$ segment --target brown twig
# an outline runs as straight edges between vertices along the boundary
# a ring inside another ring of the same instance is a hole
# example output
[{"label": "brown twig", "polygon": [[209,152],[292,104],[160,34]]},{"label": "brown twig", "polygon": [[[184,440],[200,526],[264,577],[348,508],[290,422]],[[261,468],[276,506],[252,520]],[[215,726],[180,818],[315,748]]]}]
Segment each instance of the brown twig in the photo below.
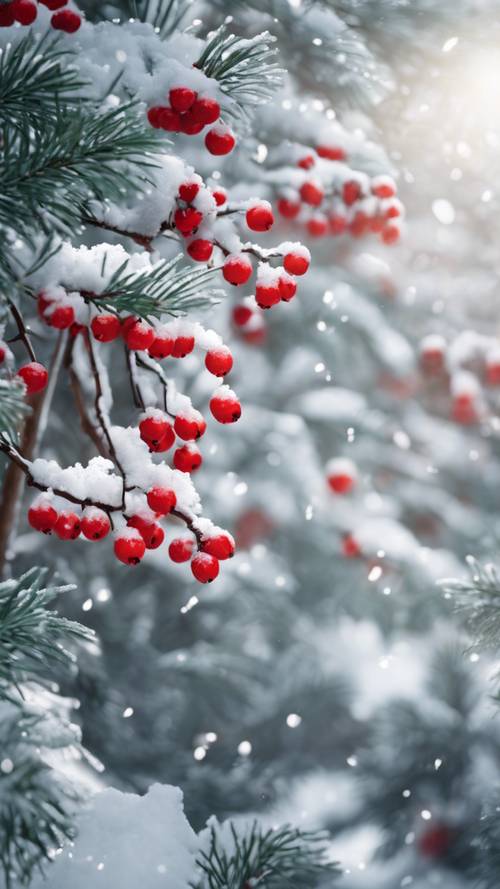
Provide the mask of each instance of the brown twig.
[{"label": "brown twig", "polygon": [[135,406],[140,409],[145,410],[146,406],[136,374],[137,364],[135,353],[132,351],[125,345],[124,347],[128,372],[129,376],[130,385]]},{"label": "brown twig", "polygon": [[97,428],[92,421],[87,411],[80,381],[73,364],[73,354],[75,343],[75,339],[71,338],[68,341],[63,362],[69,378],[69,383],[80,420],[80,424],[83,432],[89,437],[102,457],[109,458],[109,454],[107,449]]},{"label": "brown twig", "polygon": [[7,297],[7,302],[12,315],[16,323],[18,334],[9,340],[9,344],[20,340],[23,343],[30,357],[31,361],[36,361],[36,356],[28,333],[28,329],[20,312],[16,305]]},{"label": "brown twig", "polygon": [[137,356],[137,364],[144,369],[145,369],[156,375],[162,384],[163,390],[164,410],[174,421],[177,415],[168,409],[168,381],[159,365],[153,359],[142,356],[141,357]]}]

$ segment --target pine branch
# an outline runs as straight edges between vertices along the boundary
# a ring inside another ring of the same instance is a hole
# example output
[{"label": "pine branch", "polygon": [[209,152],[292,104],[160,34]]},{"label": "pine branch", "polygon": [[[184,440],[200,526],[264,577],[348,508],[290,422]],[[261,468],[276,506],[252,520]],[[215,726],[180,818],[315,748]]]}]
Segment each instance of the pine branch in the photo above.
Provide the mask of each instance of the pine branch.
[{"label": "pine branch", "polygon": [[158,150],[161,140],[156,131],[145,128],[143,117],[130,104],[102,113],[90,113],[88,107],[59,109],[53,118],[27,134],[16,131],[4,125],[0,132],[3,148],[0,164],[0,227],[12,229],[26,238],[33,234],[33,223],[47,233],[56,226],[66,229],[74,227],[75,219],[80,217],[84,203],[90,199],[121,201],[129,189],[139,188],[148,182],[147,170],[155,165],[151,155]]},{"label": "pine branch", "polygon": [[179,255],[173,259],[160,261],[150,270],[131,273],[126,273],[127,262],[116,271],[101,294],[81,294],[99,306],[106,307],[118,312],[127,312],[143,317],[159,317],[165,313],[176,315],[214,302],[219,291],[211,288],[202,293],[212,279],[216,269],[194,269],[187,267],[177,268],[183,256]]},{"label": "pine branch", "polygon": [[79,79],[78,72],[69,66],[73,54],[69,49],[60,47],[60,38],[53,38],[48,32],[39,40],[30,33],[15,45],[9,43],[0,54],[0,123],[17,128],[25,132],[31,127],[44,127],[48,118],[56,116],[61,102],[68,103],[71,94],[85,86],[85,82]]},{"label": "pine branch", "polygon": [[18,378],[10,379],[4,378],[0,380],[0,434],[6,436],[12,441],[17,441],[18,431],[24,418],[30,409],[25,400],[25,389],[24,385]]},{"label": "pine branch", "polygon": [[130,8],[130,14],[141,21],[150,23],[164,40],[169,37],[181,28],[189,9],[192,5],[192,0],[128,0]]},{"label": "pine branch", "polygon": [[59,665],[68,665],[74,658],[62,643],[73,640],[91,640],[95,637],[92,631],[77,623],[58,616],[56,612],[47,610],[46,606],[59,594],[73,588],[69,587],[44,586],[47,574],[45,569],[33,568],[19,578],[0,583],[0,698],[10,697],[7,686],[42,678],[51,667]]},{"label": "pine branch", "polygon": [[472,557],[468,557],[467,561],[471,580],[446,579],[439,582],[446,593],[454,599],[457,610],[464,618],[467,626],[472,635],[474,647],[500,647],[500,575],[497,567],[490,563],[482,565]]},{"label": "pine branch", "polygon": [[327,835],[322,832],[306,832],[286,825],[275,829],[264,829],[256,820],[252,825],[242,828],[231,822],[221,825],[211,823],[209,849],[201,853],[198,863],[203,875],[196,889],[261,889],[285,889],[302,886],[313,889],[328,877],[330,879],[339,873],[337,865],[327,859]]},{"label": "pine branch", "polygon": [[246,39],[227,33],[225,26],[221,26],[212,36],[196,64],[207,76],[217,80],[222,91],[235,101],[240,115],[245,111],[247,106],[253,106],[267,102],[273,94],[282,84],[284,72],[276,60],[278,50],[273,44],[277,39],[266,31],[250,39]]}]

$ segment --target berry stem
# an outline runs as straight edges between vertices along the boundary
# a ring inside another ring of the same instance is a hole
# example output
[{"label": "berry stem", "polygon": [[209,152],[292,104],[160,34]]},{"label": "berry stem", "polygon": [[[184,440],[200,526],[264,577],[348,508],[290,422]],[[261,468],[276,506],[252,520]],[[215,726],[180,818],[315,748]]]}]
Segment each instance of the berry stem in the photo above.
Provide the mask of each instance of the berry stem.
[{"label": "berry stem", "polygon": [[91,440],[95,446],[99,454],[104,457],[110,457],[97,428],[92,421],[87,411],[86,407],[85,400],[79,378],[73,363],[73,354],[75,346],[75,339],[69,337],[64,358],[64,366],[68,374],[70,387],[72,392],[76,408],[80,419],[80,423],[82,430]]},{"label": "berry stem", "polygon": [[22,341],[30,357],[30,361],[36,361],[36,356],[28,333],[28,329],[25,324],[22,315],[17,307],[10,298],[6,298],[9,308],[14,319],[19,333],[13,338],[8,341],[11,342]]},{"label": "berry stem", "polygon": [[130,383],[133,398],[135,406],[140,409],[145,410],[146,406],[137,376],[137,362],[135,353],[126,347],[124,347]]}]

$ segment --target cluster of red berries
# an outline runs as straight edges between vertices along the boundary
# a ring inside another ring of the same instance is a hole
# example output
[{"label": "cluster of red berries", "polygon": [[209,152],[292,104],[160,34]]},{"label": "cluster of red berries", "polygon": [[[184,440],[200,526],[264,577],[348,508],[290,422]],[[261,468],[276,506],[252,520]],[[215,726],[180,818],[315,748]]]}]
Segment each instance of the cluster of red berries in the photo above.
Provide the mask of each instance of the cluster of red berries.
[{"label": "cluster of red berries", "polygon": [[[114,551],[116,558],[128,566],[139,565],[147,550],[157,549],[164,542],[165,532],[159,521],[175,510],[177,503],[176,493],[168,488],[156,486],[147,491],[147,503],[152,515],[145,516],[134,514],[125,517],[127,524],[115,534]],[[106,538],[112,527],[109,515],[103,510],[93,506],[87,507],[80,513],[70,510],[57,511],[48,497],[41,495],[28,510],[28,521],[32,528],[44,534],[54,533],[62,540],[76,540],[80,535],[93,543]],[[169,556],[174,563],[190,561],[193,575],[200,583],[212,582],[219,574],[219,561],[233,557],[235,548],[233,537],[221,529],[212,528],[210,533],[201,536],[197,543],[194,537],[173,539],[169,546]]]},{"label": "cluster of red berries", "polygon": [[[10,27],[16,22],[24,26],[29,26],[36,20],[38,13],[38,3],[33,0],[12,0],[9,2],[0,4],[0,27]],[[70,9],[64,8],[69,0],[38,0],[52,12],[51,23],[52,28],[68,33],[75,33],[80,27],[82,19],[78,13]]]},{"label": "cluster of red berries", "polygon": [[[195,203],[201,190],[207,187],[197,177],[180,185],[177,196],[177,207],[173,215],[173,224],[182,237],[189,240],[186,249],[188,254],[194,261],[206,263],[211,259],[215,245],[225,254],[222,272],[224,279],[233,286],[241,286],[247,283],[255,271],[247,250],[237,253],[230,253],[219,243],[208,237],[197,237],[198,228],[206,221],[201,209]],[[302,244],[289,242],[277,249],[283,257],[283,267],[273,268],[266,262],[261,262],[258,267],[255,294],[256,303],[265,310],[282,301],[288,302],[296,295],[297,289],[296,277],[304,275],[308,270],[310,262],[310,253]],[[266,232],[274,225],[274,217],[271,205],[266,201],[254,201],[245,210],[245,223],[252,232]],[[227,200],[225,191],[221,189],[210,192],[217,207],[223,206]]]},{"label": "cluster of red berries", "polygon": [[156,105],[148,109],[147,115],[149,123],[155,128],[187,135],[198,135],[205,127],[218,122],[216,126],[211,128],[205,135],[205,146],[210,153],[217,156],[225,155],[231,152],[235,145],[235,137],[230,128],[220,122],[220,105],[216,100],[208,96],[201,96],[194,90],[185,86],[180,86],[169,89],[169,105]]},{"label": "cluster of red berries", "polygon": [[[285,219],[303,221],[309,234],[314,237],[321,237],[326,235],[339,236],[345,233],[357,238],[372,233],[377,233],[385,244],[392,244],[398,241],[400,236],[399,219],[402,215],[402,204],[398,201],[395,182],[389,176],[377,176],[371,179],[363,174],[354,174],[340,162],[346,159],[343,149],[333,146],[320,145],[315,150],[301,157],[296,164],[305,171],[304,178],[297,191],[288,189],[286,194],[281,194],[277,205],[280,213]],[[339,166],[338,175],[331,176],[331,170],[323,168],[319,159],[330,161]]]}]

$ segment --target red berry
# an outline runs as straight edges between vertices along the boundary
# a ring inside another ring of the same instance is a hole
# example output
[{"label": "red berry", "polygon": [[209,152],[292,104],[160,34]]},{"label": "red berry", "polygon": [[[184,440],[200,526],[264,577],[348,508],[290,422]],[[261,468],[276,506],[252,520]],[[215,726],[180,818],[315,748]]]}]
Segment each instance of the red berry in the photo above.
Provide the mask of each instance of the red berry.
[{"label": "red berry", "polygon": [[259,345],[263,343],[266,339],[267,333],[265,325],[263,325],[256,328],[249,330],[244,330],[241,335],[244,341],[250,344],[255,345]]},{"label": "red berry", "polygon": [[202,457],[197,447],[191,444],[186,444],[181,447],[176,449],[173,456],[174,467],[183,472],[190,473],[195,471],[202,465]]},{"label": "red berry", "polygon": [[63,330],[68,329],[73,323],[75,319],[73,307],[61,305],[56,307],[53,311],[44,316],[47,323],[52,327],[56,329]]},{"label": "red berry", "polygon": [[347,218],[339,214],[331,214],[328,219],[329,229],[332,235],[339,236],[345,232],[347,225]]},{"label": "red berry", "polygon": [[213,250],[213,244],[211,241],[204,239],[196,239],[189,244],[187,248],[187,252],[192,259],[199,262],[207,262],[211,257]]},{"label": "red berry", "polygon": [[0,4],[0,27],[9,27],[13,25],[15,20],[14,13],[14,3],[6,3],[4,4]]},{"label": "red berry", "polygon": [[139,426],[140,436],[142,440],[146,442],[149,446],[156,445],[167,436],[171,435],[171,444],[173,444],[174,438],[173,430],[171,425],[163,416],[159,415],[150,415],[145,417],[140,421]]},{"label": "red berry", "polygon": [[191,203],[197,195],[200,189],[200,185],[196,182],[183,182],[179,187],[178,193],[181,200],[185,201],[187,203]]},{"label": "red berry", "polygon": [[70,337],[74,338],[87,330],[86,326],[75,322],[69,328]]},{"label": "red berry", "polygon": [[169,555],[171,560],[176,563],[180,563],[188,561],[191,557],[194,549],[194,541],[190,538],[174,538],[169,545]]},{"label": "red berry", "polygon": [[353,204],[360,199],[362,192],[360,184],[354,180],[350,180],[345,182],[342,188],[342,198],[345,204],[349,206]]},{"label": "red berry", "polygon": [[55,532],[60,539],[65,540],[74,540],[79,536],[81,527],[79,516],[70,511],[64,511],[59,514],[55,526]]},{"label": "red berry", "polygon": [[219,562],[215,557],[204,552],[201,552],[194,556],[191,562],[191,569],[194,577],[201,583],[210,583],[219,575]]},{"label": "red berry", "polygon": [[438,824],[423,833],[418,840],[418,848],[421,854],[425,857],[433,859],[438,859],[443,857],[449,850],[454,838],[454,833],[447,825],[441,824]]},{"label": "red berry", "polygon": [[212,374],[218,377],[221,377],[229,373],[233,365],[233,358],[228,346],[221,345],[207,352],[205,359],[205,366]]},{"label": "red berry", "polygon": [[165,536],[163,528],[155,522],[151,522],[144,519],[140,516],[132,516],[127,521],[127,525],[136,529],[143,539],[147,549],[156,549],[162,544]]},{"label": "red berry", "polygon": [[148,350],[150,356],[157,359],[163,359],[171,355],[175,341],[173,337],[163,333],[155,335],[153,342]]},{"label": "red berry", "polygon": [[235,286],[239,286],[247,282],[253,273],[253,267],[251,262],[245,255],[229,255],[225,261],[223,268],[223,278],[229,283]]},{"label": "red berry", "polygon": [[213,191],[212,194],[213,197],[217,206],[221,206],[225,204],[227,200],[227,194],[224,190],[219,188],[219,189]]},{"label": "red berry", "polygon": [[199,226],[203,218],[202,213],[194,208],[189,207],[184,209],[177,209],[174,215],[174,224],[183,236],[187,236],[193,233]]},{"label": "red berry", "polygon": [[246,222],[251,231],[262,232],[269,230],[272,226],[274,222],[274,218],[271,207],[266,203],[264,204],[260,204],[249,208],[246,213]]},{"label": "red berry", "polygon": [[238,327],[242,327],[246,325],[250,320],[254,314],[251,308],[245,305],[241,305],[233,307],[232,315],[232,319],[234,324]]},{"label": "red berry", "polygon": [[147,502],[149,507],[156,513],[163,516],[171,512],[176,506],[177,500],[175,492],[171,489],[159,487],[152,487],[147,494]]},{"label": "red berry", "polygon": [[145,350],[150,348],[155,339],[155,333],[152,327],[145,321],[139,319],[129,326],[124,338],[128,348],[132,350]]},{"label": "red berry", "polygon": [[224,560],[233,557],[235,549],[234,542],[230,536],[225,533],[221,533],[203,539],[201,545],[201,551],[209,554],[220,560]]},{"label": "red berry", "polygon": [[279,293],[282,301],[290,301],[295,296],[297,289],[297,285],[295,279],[285,272],[283,272],[278,279]]},{"label": "red berry", "polygon": [[309,267],[310,262],[309,257],[309,253],[287,253],[283,261],[284,266],[289,275],[305,275]]},{"label": "red berry", "polygon": [[333,160],[338,161],[344,160],[346,156],[345,151],[341,148],[337,146],[332,146],[320,145],[316,147],[316,151],[319,156],[325,159]]},{"label": "red berry", "polygon": [[308,204],[314,206],[318,206],[322,203],[324,196],[324,192],[319,182],[308,181],[303,183],[300,189],[300,194],[303,201]]},{"label": "red berry", "polygon": [[332,491],[339,494],[345,494],[352,490],[354,486],[354,478],[348,474],[339,472],[335,474],[329,474],[327,480]]},{"label": "red berry", "polygon": [[74,33],[79,29],[82,21],[80,15],[79,15],[70,9],[61,9],[52,16],[51,21],[52,28],[68,33]]},{"label": "red berry", "polygon": [[366,234],[370,226],[370,221],[368,216],[363,211],[357,211],[349,226],[349,231],[353,237],[361,237]]},{"label": "red berry", "polygon": [[317,215],[313,217],[308,220],[307,225],[307,229],[309,233],[314,237],[320,237],[326,234],[328,225],[326,217]]},{"label": "red berry", "polygon": [[358,543],[354,537],[350,534],[346,534],[343,538],[342,543],[342,551],[345,556],[349,558],[353,558],[359,556],[361,553],[361,549]]},{"label": "red berry", "polygon": [[215,129],[209,130],[205,138],[205,146],[210,153],[216,156],[222,156],[228,154],[233,150],[236,141],[234,136],[230,130],[218,128],[213,128]]},{"label": "red berry", "polygon": [[168,132],[179,132],[181,127],[181,118],[179,113],[168,107],[160,108],[158,119],[160,128]]},{"label": "red berry", "polygon": [[376,177],[372,180],[371,189],[373,194],[382,199],[394,197],[396,193],[396,187],[394,182],[388,177],[380,176],[382,177]]},{"label": "red berry", "polygon": [[220,115],[220,104],[215,100],[208,97],[198,97],[191,108],[193,118],[204,126],[213,123],[219,119]]},{"label": "red berry", "polygon": [[15,20],[22,25],[26,26],[32,24],[37,17],[37,5],[31,0],[14,0],[13,7]]},{"label": "red berry", "polygon": [[315,164],[315,159],[313,155],[307,155],[297,161],[297,166],[302,169],[306,169],[307,170],[312,168]]},{"label": "red berry", "polygon": [[46,296],[44,292],[42,292],[38,295],[37,302],[37,311],[40,317],[45,320],[44,315],[45,317],[45,312],[50,305],[54,302]]},{"label": "red berry", "polygon": [[120,319],[116,316],[111,314],[101,314],[94,317],[91,322],[91,329],[95,339],[101,342],[110,342],[114,340],[120,335],[121,329]]},{"label": "red berry", "polygon": [[488,359],[486,364],[485,371],[486,381],[488,385],[496,386],[500,385],[500,362],[498,358],[494,359]]},{"label": "red berry", "polygon": [[194,336],[186,335],[180,335],[175,338],[172,350],[172,357],[179,358],[183,358],[194,350],[195,341]]},{"label": "red berry", "polygon": [[0,341],[0,365],[4,363],[7,353],[7,348],[5,344]]},{"label": "red berry", "polygon": [[121,536],[117,536],[114,543],[114,551],[117,558],[126,565],[135,565],[139,563],[145,554],[146,546],[144,541],[139,533],[129,530],[125,532],[122,532]]},{"label": "red berry", "polygon": [[130,315],[124,318],[121,324],[121,331],[123,339],[125,339],[128,332],[135,323],[140,320],[138,317]]},{"label": "red berry", "polygon": [[394,225],[390,225],[385,227],[383,231],[381,236],[384,243],[388,245],[394,244],[399,240],[401,232],[398,226]]},{"label": "red berry", "polygon": [[39,2],[46,6],[49,10],[54,11],[61,8],[67,4],[68,0],[39,0]]},{"label": "red berry", "polygon": [[195,120],[191,110],[180,116],[180,131],[187,135],[197,135],[203,130],[204,124]]},{"label": "red berry", "polygon": [[217,421],[224,424],[236,422],[241,417],[241,407],[240,403],[234,394],[226,388],[226,392],[218,392],[212,396],[209,405],[212,414]]},{"label": "red berry", "polygon": [[179,415],[175,418],[174,425],[174,430],[178,437],[186,441],[190,441],[199,439],[206,429],[206,425],[203,416],[197,412],[193,416],[189,417]]},{"label": "red berry", "polygon": [[280,291],[278,281],[278,279],[267,284],[261,284],[257,283],[255,291],[255,299],[260,308],[267,309],[280,302]]},{"label": "red berry", "polygon": [[278,211],[284,218],[293,219],[297,216],[300,211],[300,204],[297,202],[288,200],[284,198],[280,198],[278,201]]},{"label": "red berry", "polygon": [[187,87],[177,87],[170,90],[169,95],[169,102],[174,111],[181,112],[186,112],[191,108],[197,97],[197,93],[193,90]]},{"label": "red berry", "polygon": [[58,519],[58,514],[54,507],[47,502],[40,501],[32,505],[28,511],[28,521],[32,528],[45,534],[50,534],[55,527]]},{"label": "red berry", "polygon": [[161,114],[164,109],[164,106],[153,106],[148,109],[147,114],[148,121],[150,125],[157,129],[161,128]]},{"label": "red berry", "polygon": [[384,214],[387,219],[394,218],[401,216],[401,206],[397,203],[393,202],[388,205],[385,209]]},{"label": "red berry", "polygon": [[104,511],[96,507],[89,507],[84,510],[81,522],[81,532],[86,539],[93,541],[97,541],[105,538],[111,529],[111,525],[109,517]]},{"label": "red berry", "polygon": [[46,386],[48,381],[48,373],[45,367],[41,364],[37,362],[30,362],[23,366],[17,371],[17,375],[22,378],[26,386],[28,394],[33,394],[43,390]]}]

